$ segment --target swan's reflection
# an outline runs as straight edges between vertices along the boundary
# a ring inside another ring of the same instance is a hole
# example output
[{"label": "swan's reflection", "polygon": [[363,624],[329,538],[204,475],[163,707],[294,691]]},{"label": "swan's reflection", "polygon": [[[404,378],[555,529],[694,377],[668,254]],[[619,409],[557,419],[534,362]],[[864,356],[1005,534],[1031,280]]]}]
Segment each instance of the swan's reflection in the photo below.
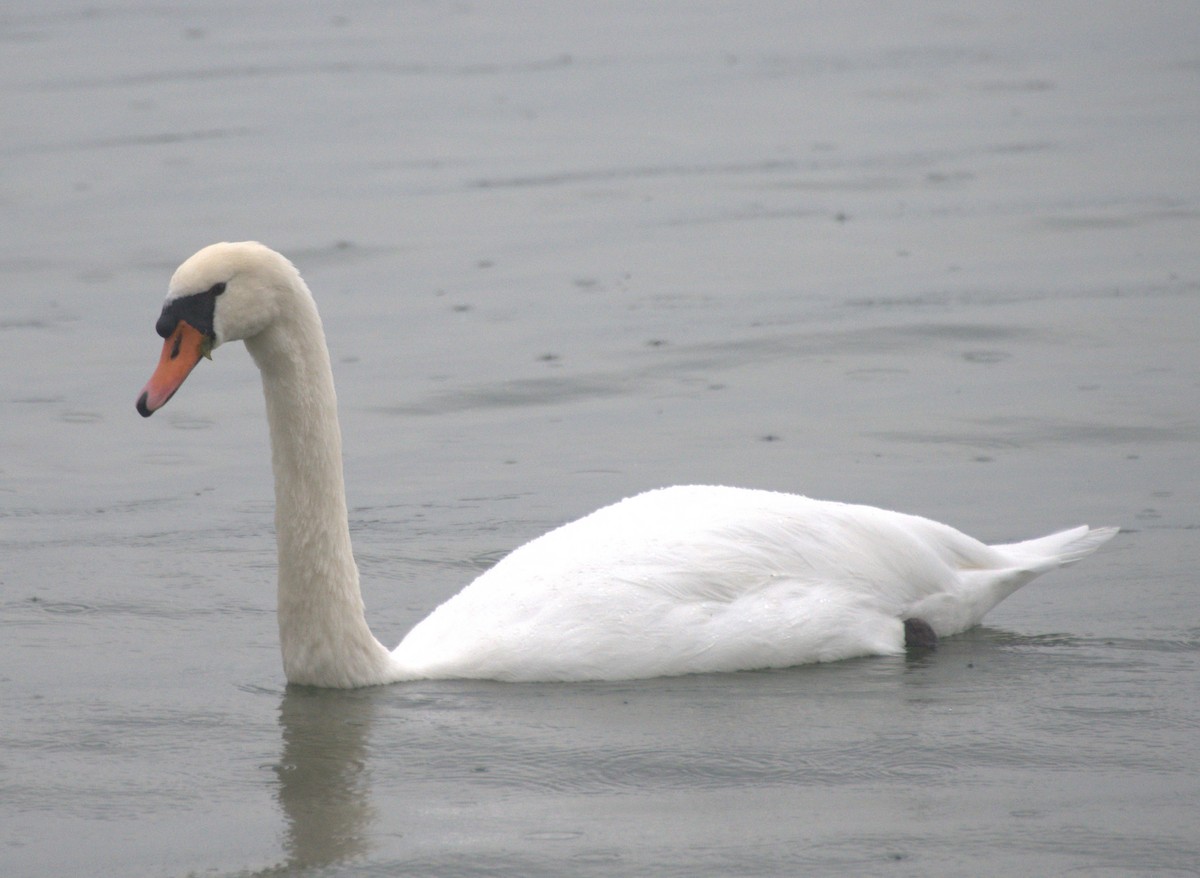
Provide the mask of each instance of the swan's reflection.
[{"label": "swan's reflection", "polygon": [[286,821],[285,849],[288,858],[284,870],[334,865],[369,853],[369,835],[374,820],[368,762],[369,734],[375,710],[375,692],[371,690],[336,690],[289,686],[281,702],[279,718],[282,735],[282,754],[276,769],[279,785],[277,797]]}]

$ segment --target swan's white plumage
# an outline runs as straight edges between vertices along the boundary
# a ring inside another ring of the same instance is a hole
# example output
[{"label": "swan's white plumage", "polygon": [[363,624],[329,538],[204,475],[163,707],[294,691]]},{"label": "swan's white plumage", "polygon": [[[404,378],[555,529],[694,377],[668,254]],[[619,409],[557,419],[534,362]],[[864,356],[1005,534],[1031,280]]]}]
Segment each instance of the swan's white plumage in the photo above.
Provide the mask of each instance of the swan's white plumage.
[{"label": "swan's white plumage", "polygon": [[936,521],[872,507],[812,500],[798,495],[727,487],[691,486],[655,490],[608,506],[522,546],[434,611],[390,653],[371,634],[366,623],[346,519],[336,401],[323,333],[311,294],[290,262],[258,243],[212,244],[184,263],[173,277],[168,301],[227,285],[216,301],[212,345],[243,338],[263,374],[276,482],[280,632],[285,671],[290,682],[352,687],[407,679],[457,677],[520,680],[622,679],[793,665],[904,650],[904,618],[922,618],[942,637],[973,627],[997,603],[1037,575],[1084,557],[1117,532],[1115,528],[1075,529],[1020,543],[989,546]]},{"label": "swan's white plumage", "polygon": [[[1061,556],[1028,543],[992,548],[947,526],[916,516],[774,492],[711,486],[684,486],[651,491],[609,506],[520,547],[416,626],[392,654],[407,674],[415,676],[465,676],[518,680],[628,678],[793,665],[873,654],[900,653],[904,648],[903,618],[925,618],[940,637],[957,633],[978,623],[989,609],[1033,576],[1059,565]],[[1049,539],[1056,550],[1091,535],[1091,549],[1112,534],[1083,528]]]}]

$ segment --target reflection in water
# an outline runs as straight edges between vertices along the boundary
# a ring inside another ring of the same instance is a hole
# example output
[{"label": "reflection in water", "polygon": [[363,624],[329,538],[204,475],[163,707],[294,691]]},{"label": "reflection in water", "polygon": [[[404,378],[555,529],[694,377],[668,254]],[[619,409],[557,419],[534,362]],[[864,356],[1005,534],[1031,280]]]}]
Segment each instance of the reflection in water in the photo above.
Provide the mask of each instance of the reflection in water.
[{"label": "reflection in water", "polygon": [[374,711],[374,693],[369,690],[326,690],[289,685],[282,700],[279,719],[282,735],[282,755],[276,767],[279,782],[278,797],[287,825],[285,845],[288,861],[268,873],[331,865],[367,854],[374,811],[370,799],[370,780],[367,765],[368,738]]}]

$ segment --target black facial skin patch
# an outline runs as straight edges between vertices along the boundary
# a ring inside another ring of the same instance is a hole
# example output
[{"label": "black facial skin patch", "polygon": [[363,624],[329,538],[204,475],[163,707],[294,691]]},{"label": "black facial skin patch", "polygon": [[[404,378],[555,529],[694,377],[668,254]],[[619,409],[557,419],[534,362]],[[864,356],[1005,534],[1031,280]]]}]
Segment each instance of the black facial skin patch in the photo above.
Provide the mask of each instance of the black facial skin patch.
[{"label": "black facial skin patch", "polygon": [[207,338],[215,338],[215,333],[213,325],[216,297],[225,291],[226,283],[218,283],[205,292],[176,298],[164,305],[162,312],[156,323],[156,332],[164,339],[168,338],[181,320],[187,323]]}]

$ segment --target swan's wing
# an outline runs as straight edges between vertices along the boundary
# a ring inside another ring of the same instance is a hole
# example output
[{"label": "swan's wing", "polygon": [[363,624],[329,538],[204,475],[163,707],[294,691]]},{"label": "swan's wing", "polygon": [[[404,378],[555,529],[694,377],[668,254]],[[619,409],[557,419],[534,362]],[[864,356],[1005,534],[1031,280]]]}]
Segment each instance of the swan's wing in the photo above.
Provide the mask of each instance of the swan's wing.
[{"label": "swan's wing", "polygon": [[560,591],[547,591],[538,598],[513,597],[497,603],[497,593],[474,587],[488,584],[479,581],[442,605],[410,632],[392,655],[413,676],[482,678],[508,680],[612,680],[789,666],[873,654],[898,654],[904,647],[903,625],[898,617],[847,598],[846,592],[788,580],[776,580],[771,586],[737,600],[665,600],[664,592],[629,581],[610,583],[600,600],[596,592],[581,592],[564,600]]},{"label": "swan's wing", "polygon": [[986,546],[934,522],[877,509],[816,501],[794,495],[715,487],[683,487],[650,492],[603,509],[523,545],[420,623],[395,651],[396,660],[424,675],[521,679],[611,679],[790,665],[903,650],[903,610],[923,597],[955,587],[957,563],[981,564],[992,559]]}]

